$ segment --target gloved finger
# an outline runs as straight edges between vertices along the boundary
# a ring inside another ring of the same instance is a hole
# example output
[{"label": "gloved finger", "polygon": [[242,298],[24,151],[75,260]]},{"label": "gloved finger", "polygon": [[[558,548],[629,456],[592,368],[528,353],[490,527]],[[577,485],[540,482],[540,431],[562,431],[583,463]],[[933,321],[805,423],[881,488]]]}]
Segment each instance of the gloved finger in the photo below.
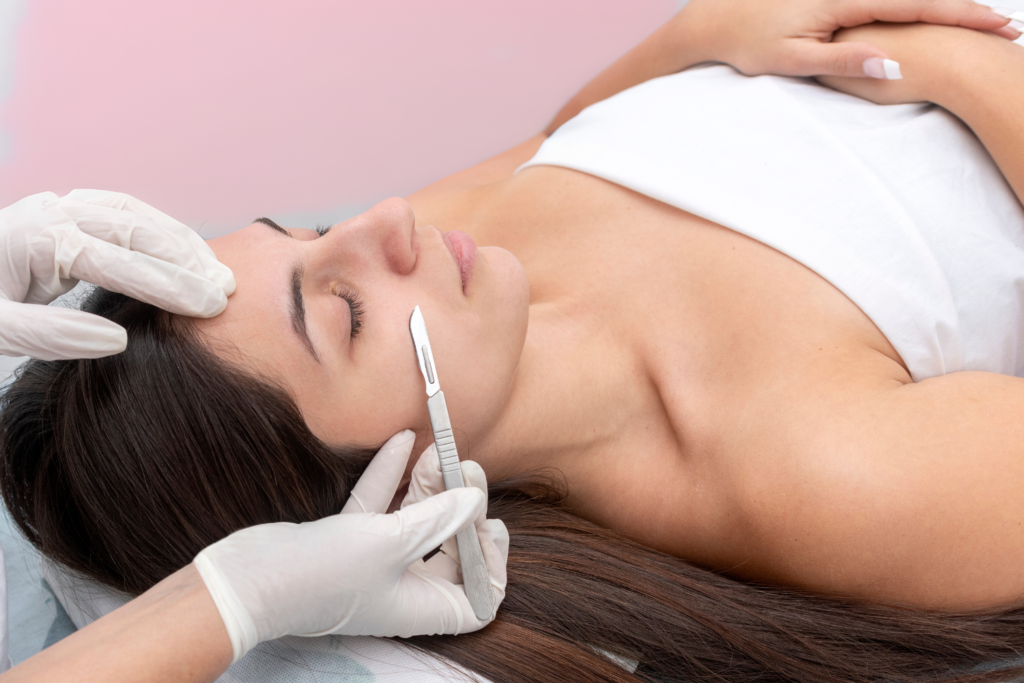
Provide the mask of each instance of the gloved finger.
[{"label": "gloved finger", "polygon": [[416,583],[426,584],[405,592],[406,598],[402,609],[413,610],[418,618],[405,635],[456,635],[477,630],[487,625],[476,619],[463,586],[454,584],[428,570],[421,561],[410,567],[403,579],[410,584]]},{"label": "gloved finger", "polygon": [[[194,231],[186,225],[153,207],[127,194],[100,190],[76,189],[61,199],[61,207],[87,205],[112,209],[124,215],[141,217],[146,225],[152,226],[167,235],[172,235],[189,246],[204,269],[204,274],[223,288],[227,296],[231,295],[236,287],[233,274],[228,267],[218,261],[210,246]],[[80,211],[80,208],[72,208],[72,211]],[[78,218],[68,212],[77,222]]]},{"label": "gloved finger", "polygon": [[[402,503],[402,507],[418,502],[445,490],[445,486],[435,445],[431,444],[421,455],[413,469],[408,491]],[[486,476],[482,468],[475,462],[467,460],[460,463],[462,467],[464,484],[478,488],[486,494],[487,490]],[[486,518],[486,506],[482,516]]]},{"label": "gloved finger", "polygon": [[480,540],[484,557],[493,586],[499,591],[503,598],[507,582],[507,562],[509,553],[510,539],[507,527],[500,519],[490,519],[477,527],[478,536]]},{"label": "gloved finger", "polygon": [[[474,487],[480,490],[487,496],[488,490],[486,475],[483,469],[477,462],[470,460],[460,462],[463,474],[464,484],[468,487]],[[487,508],[485,504],[485,507],[481,514],[474,522],[478,525],[486,521]]]},{"label": "gloved finger", "polygon": [[463,584],[461,569],[459,562],[448,554],[443,552],[438,552],[424,562],[424,568],[431,573],[455,585],[459,585]]},{"label": "gloved finger", "polygon": [[396,493],[408,463],[415,440],[415,434],[409,430],[404,430],[390,438],[378,452],[354,487],[340,514],[348,514],[365,512],[386,513]]},{"label": "gloved finger", "polygon": [[[501,520],[493,519],[477,523],[477,531],[485,559],[488,564],[488,569],[493,581],[497,575],[496,570],[501,565],[500,574],[504,583],[504,564],[507,559],[509,540],[507,529]],[[461,563],[456,539],[450,539],[441,545],[441,552],[435,554],[425,561],[427,568],[455,584],[462,584]],[[490,548],[491,557],[487,556]]]},{"label": "gloved finger", "polygon": [[[492,586],[494,598],[491,619],[495,616],[499,605],[503,601],[507,584],[507,562],[509,550],[509,537],[506,526],[499,520],[488,520],[477,528],[483,554]],[[455,559],[443,553],[437,553],[421,565],[421,575],[425,572],[456,587],[462,587],[464,583],[460,566]],[[472,615],[471,607],[466,614]]]},{"label": "gloved finger", "polygon": [[991,7],[968,0],[865,0],[860,2],[837,3],[834,9],[836,22],[841,26],[850,27],[876,22],[909,23],[918,22],[956,26],[989,31],[997,29],[1007,24],[1006,19],[993,11]]},{"label": "gloved finger", "polygon": [[[505,560],[509,555],[509,534],[504,522],[499,519],[488,519],[482,514],[473,521],[476,525],[476,536],[480,541],[480,547],[483,551],[485,561],[487,556],[487,543],[494,543],[493,535],[497,534],[499,539],[504,535]],[[459,542],[455,539],[450,539],[441,544],[440,552],[433,555],[428,562],[439,557],[446,557],[458,568],[460,580],[456,583],[462,583],[462,558],[459,554]],[[496,576],[492,571],[492,579]],[[489,563],[486,570],[490,570]]]},{"label": "gloved finger", "polygon": [[476,488],[460,488],[443,492],[403,508],[392,515],[388,515],[401,530],[399,541],[401,547],[395,551],[401,554],[400,564],[403,570],[473,522],[485,505],[486,496]]},{"label": "gloved finger", "polygon": [[[226,295],[233,293],[235,285],[233,274],[228,267],[218,261],[210,248],[201,237],[185,225],[147,206],[148,211],[140,212],[106,205],[110,203],[129,206],[133,205],[128,201],[105,202],[80,200],[83,191],[76,191],[59,200],[58,207],[74,221],[80,230],[111,243],[167,261],[188,269],[215,282],[225,290]],[[101,199],[111,195],[117,198],[132,199],[126,195],[96,191],[85,191],[98,193]]]},{"label": "gloved finger", "polygon": [[60,278],[69,277],[86,281],[119,292],[177,314],[200,317],[212,317],[222,312],[227,304],[227,297],[222,287],[209,280],[181,267],[138,252],[130,251],[83,233],[72,233],[63,236],[57,245],[54,260],[60,271]]},{"label": "gloved finger", "polygon": [[59,201],[59,209],[74,221],[79,230],[111,244],[148,255],[177,265],[207,278],[206,269],[192,243],[185,237],[161,228],[144,216],[104,206],[75,201],[64,198]]},{"label": "gloved finger", "polygon": [[432,443],[422,452],[412,471],[408,490],[401,507],[417,503],[445,490],[435,444]]},{"label": "gloved finger", "polygon": [[53,360],[103,357],[124,351],[127,343],[127,332],[120,326],[102,317],[71,309],[34,304],[23,304],[0,299],[0,355],[19,356],[25,355],[42,360]]},{"label": "gloved finger", "polygon": [[[444,484],[436,451],[429,448],[424,453],[414,470],[407,495],[403,501],[402,506],[417,502],[444,490]],[[487,495],[487,485],[486,476],[481,466],[476,462],[467,460],[460,463],[465,486],[477,488]],[[456,563],[460,562],[456,539],[450,538],[440,545],[440,553],[453,559]],[[474,522],[478,526],[486,521],[487,509],[486,505]]]},{"label": "gloved finger", "polygon": [[800,47],[800,75],[809,76],[827,75],[853,77],[866,77],[889,80],[899,80],[902,76],[898,63],[890,59],[885,52],[871,44],[860,42],[820,43],[816,41],[809,41]]}]

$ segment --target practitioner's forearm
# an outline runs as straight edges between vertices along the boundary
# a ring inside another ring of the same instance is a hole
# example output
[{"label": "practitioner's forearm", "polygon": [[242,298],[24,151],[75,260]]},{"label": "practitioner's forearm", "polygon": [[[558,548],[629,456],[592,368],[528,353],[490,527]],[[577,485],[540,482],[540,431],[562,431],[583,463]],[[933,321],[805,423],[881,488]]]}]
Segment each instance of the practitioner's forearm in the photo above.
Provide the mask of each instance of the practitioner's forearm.
[{"label": "practitioner's forearm", "polygon": [[566,104],[543,132],[549,135],[588,106],[648,80],[678,72],[709,59],[699,32],[684,7],[676,16],[590,81]]},{"label": "practitioner's forearm", "polygon": [[71,635],[15,667],[0,677],[2,683],[45,681],[49,683],[101,681],[138,682],[190,682],[213,681],[228,667],[232,656],[232,646],[215,604],[194,566],[190,564],[158,584],[135,600]]},{"label": "practitioner's forearm", "polygon": [[942,64],[936,64],[936,72],[929,99],[955,114],[970,127],[986,147],[1019,199],[1024,204],[1024,47],[985,34],[971,34],[969,38],[949,47]]}]

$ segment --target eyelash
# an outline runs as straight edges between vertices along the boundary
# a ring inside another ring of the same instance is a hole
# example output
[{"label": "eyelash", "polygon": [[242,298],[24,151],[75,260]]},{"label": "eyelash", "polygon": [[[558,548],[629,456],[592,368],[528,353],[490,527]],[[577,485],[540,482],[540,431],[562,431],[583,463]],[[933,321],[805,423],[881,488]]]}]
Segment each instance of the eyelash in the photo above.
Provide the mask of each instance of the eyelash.
[{"label": "eyelash", "polygon": [[363,324],[364,309],[361,299],[355,294],[348,290],[342,290],[336,294],[346,301],[350,309],[350,315],[351,325],[350,338],[354,340],[360,331]]},{"label": "eyelash", "polygon": [[[350,309],[350,315],[351,325],[350,338],[354,339],[358,334],[361,329],[363,322],[364,309],[361,299],[351,291],[345,290],[336,294],[346,301]],[[318,224],[315,229],[319,237],[323,237],[334,227],[330,225]]]}]

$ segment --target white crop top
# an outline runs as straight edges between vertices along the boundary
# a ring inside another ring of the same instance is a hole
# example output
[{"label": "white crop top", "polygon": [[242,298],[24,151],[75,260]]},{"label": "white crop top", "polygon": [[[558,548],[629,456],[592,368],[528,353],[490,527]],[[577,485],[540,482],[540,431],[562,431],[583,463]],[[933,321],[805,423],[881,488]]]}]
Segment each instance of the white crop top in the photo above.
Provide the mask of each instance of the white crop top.
[{"label": "white crop top", "polygon": [[810,268],[841,290],[870,317],[906,362],[915,381],[963,369],[1024,376],[1024,315],[1024,210],[979,140],[956,117],[931,104],[880,106],[824,88],[806,79],[742,76],[726,66],[710,66],[652,80],[591,106],[560,128],[525,166],[552,165],[586,172],[700,216],[771,246]]}]

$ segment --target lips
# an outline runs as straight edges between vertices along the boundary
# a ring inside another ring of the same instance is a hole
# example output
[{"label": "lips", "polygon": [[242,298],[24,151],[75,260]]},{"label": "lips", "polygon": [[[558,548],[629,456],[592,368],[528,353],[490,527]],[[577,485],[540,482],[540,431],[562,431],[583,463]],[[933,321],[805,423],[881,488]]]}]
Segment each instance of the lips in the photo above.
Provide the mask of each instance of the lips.
[{"label": "lips", "polygon": [[445,243],[451,252],[459,267],[463,292],[465,293],[468,282],[471,278],[476,257],[477,247],[472,238],[460,231],[451,231],[442,234]]}]

